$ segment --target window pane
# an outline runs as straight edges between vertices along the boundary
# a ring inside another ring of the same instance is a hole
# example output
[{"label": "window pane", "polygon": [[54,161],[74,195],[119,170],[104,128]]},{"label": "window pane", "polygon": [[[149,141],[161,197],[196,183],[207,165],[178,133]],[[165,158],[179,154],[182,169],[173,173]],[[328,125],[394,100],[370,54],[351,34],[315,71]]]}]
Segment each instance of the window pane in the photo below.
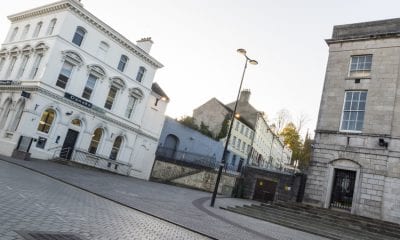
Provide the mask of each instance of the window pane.
[{"label": "window pane", "polygon": [[[364,119],[366,103],[367,91],[347,91],[345,94],[345,99],[342,122],[341,130],[361,131]],[[349,97],[352,96],[352,98]]]},{"label": "window pane", "polygon": [[359,99],[360,92],[353,92],[353,100],[352,98],[353,102],[355,101],[358,101]]},{"label": "window pane", "polygon": [[355,123],[357,122],[353,121],[349,121],[348,131],[349,130],[356,130],[355,127]]},{"label": "window pane", "polygon": [[351,102],[350,101],[346,101],[345,104],[344,110],[350,110],[351,104]]},{"label": "window pane", "polygon": [[352,92],[346,92],[346,101],[351,101],[352,99]]},{"label": "window pane", "polygon": [[367,103],[363,102],[359,102],[359,106],[358,110],[360,110],[364,111],[365,109],[365,104]]},{"label": "window pane", "polygon": [[357,112],[350,112],[350,120],[356,120],[357,118]]},{"label": "window pane", "polygon": [[361,92],[360,96],[360,100],[365,101],[366,99],[367,93],[368,92],[365,91]]},{"label": "window pane", "polygon": [[85,32],[82,28],[78,27],[74,35],[72,42],[79,46],[81,46],[85,33]]}]

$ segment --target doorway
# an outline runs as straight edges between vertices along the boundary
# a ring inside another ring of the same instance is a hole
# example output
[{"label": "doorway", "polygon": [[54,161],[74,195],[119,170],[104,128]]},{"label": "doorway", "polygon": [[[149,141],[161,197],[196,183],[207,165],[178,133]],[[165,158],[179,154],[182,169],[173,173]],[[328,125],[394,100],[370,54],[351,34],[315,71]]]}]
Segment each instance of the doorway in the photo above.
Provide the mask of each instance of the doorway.
[{"label": "doorway", "polygon": [[270,202],[274,201],[275,194],[277,185],[277,182],[269,180],[263,179],[257,179],[254,193],[253,198],[253,200],[264,202]]},{"label": "doorway", "polygon": [[355,182],[356,178],[356,171],[347,170],[339,169],[334,169],[334,181],[331,195],[330,208],[337,208],[346,210],[350,211],[351,210],[354,191]]},{"label": "doorway", "polygon": [[60,158],[69,159],[71,158],[79,133],[80,132],[70,129],[69,129],[65,138],[60,154]]}]

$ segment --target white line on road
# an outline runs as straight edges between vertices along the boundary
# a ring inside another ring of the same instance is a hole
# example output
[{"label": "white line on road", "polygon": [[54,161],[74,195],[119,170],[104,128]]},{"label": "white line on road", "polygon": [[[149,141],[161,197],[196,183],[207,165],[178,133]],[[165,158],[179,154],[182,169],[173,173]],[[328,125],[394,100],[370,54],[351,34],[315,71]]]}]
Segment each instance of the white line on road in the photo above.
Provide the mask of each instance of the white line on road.
[{"label": "white line on road", "polygon": [[8,186],[7,187],[6,185],[7,189],[12,190],[12,188]]},{"label": "white line on road", "polygon": [[19,193],[19,197],[20,196],[25,199],[27,197],[25,196],[24,195]]}]

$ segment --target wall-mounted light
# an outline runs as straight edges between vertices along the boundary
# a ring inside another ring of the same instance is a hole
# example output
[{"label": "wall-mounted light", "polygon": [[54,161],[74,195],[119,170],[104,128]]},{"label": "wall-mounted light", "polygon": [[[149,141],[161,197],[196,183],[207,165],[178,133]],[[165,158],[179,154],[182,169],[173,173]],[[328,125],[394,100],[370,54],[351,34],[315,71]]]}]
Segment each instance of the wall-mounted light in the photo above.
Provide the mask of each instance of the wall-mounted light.
[{"label": "wall-mounted light", "polygon": [[68,117],[69,116],[73,114],[73,111],[70,111],[65,113]]},{"label": "wall-mounted light", "polygon": [[388,142],[383,139],[385,138],[379,138],[379,146],[387,148],[388,146]]}]

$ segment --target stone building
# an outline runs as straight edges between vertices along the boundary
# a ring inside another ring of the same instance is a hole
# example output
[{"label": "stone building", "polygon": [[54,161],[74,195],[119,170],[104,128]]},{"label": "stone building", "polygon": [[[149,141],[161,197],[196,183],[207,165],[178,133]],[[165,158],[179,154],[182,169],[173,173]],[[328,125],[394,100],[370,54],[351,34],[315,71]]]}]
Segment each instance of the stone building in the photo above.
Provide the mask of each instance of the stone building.
[{"label": "stone building", "polygon": [[[244,164],[248,164],[257,166],[281,169],[286,164],[290,163],[290,159],[292,154],[291,150],[284,145],[283,140],[278,137],[272,132],[267,123],[263,112],[258,111],[249,103],[250,95],[250,90],[246,89],[240,93],[237,109],[238,116],[234,119],[232,131],[228,147],[227,164],[234,166],[238,169]],[[218,137],[225,119],[229,120],[234,108],[235,102],[224,104],[215,98],[213,98],[197,108],[193,112],[193,117],[199,126],[202,122],[207,125],[214,135]],[[227,138],[223,138],[222,141],[225,142]]]},{"label": "stone building", "polygon": [[332,37],[326,41],[329,47],[329,55],[315,138],[313,154],[309,172],[305,194],[305,202],[315,204],[327,208],[338,208],[345,209],[354,214],[396,222],[400,223],[400,141],[400,33],[400,19],[386,20],[334,26]]},{"label": "stone building", "polygon": [[149,177],[164,119],[164,113],[169,99],[158,85],[153,82],[155,71],[164,66],[149,54],[153,41],[149,38],[144,38],[134,44],[84,8],[80,1],[72,0],[64,0],[8,16],[11,23],[8,35],[0,50],[0,118],[0,153],[8,156],[24,154],[35,158],[50,159],[59,157],[77,160],[85,164],[95,165],[108,170],[146,179]]}]

